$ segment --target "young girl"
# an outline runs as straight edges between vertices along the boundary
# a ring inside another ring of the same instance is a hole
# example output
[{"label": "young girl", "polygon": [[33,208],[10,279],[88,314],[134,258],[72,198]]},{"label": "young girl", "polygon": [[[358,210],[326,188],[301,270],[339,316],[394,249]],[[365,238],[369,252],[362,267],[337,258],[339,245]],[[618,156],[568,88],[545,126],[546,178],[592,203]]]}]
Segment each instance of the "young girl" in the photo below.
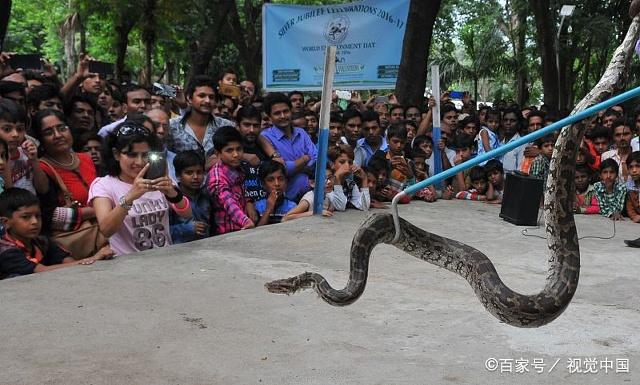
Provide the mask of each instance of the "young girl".
[{"label": "young girl", "polygon": [[[328,157],[332,164],[332,170],[336,178],[332,203],[337,211],[345,211],[348,205],[355,208],[366,212],[370,206],[370,196],[367,176],[363,169],[353,164],[354,158],[354,153],[351,147],[347,145],[339,145],[328,150]],[[342,189],[342,194],[339,193]]]},{"label": "young girl", "polygon": [[151,179],[145,177],[150,167],[149,159],[151,151],[161,151],[161,147],[154,135],[142,126],[131,122],[123,122],[107,137],[107,144],[103,155],[107,176],[95,179],[90,188],[89,195],[89,203],[94,207],[100,230],[104,236],[108,237],[112,249],[116,255],[126,254],[170,245],[171,241],[168,210],[173,210],[182,217],[190,218],[192,214],[188,199],[175,187],[167,176]]},{"label": "young girl", "polygon": [[627,190],[625,185],[618,181],[618,177],[619,165],[614,159],[610,158],[603,161],[600,166],[600,175],[601,181],[595,184],[594,188],[599,205],[601,215],[609,218],[612,220],[623,220],[621,213],[623,209]]},{"label": "young girl", "polygon": [[[477,155],[479,156],[492,150],[497,149],[500,145],[500,141],[498,135],[498,128],[499,124],[494,124],[496,123],[493,117],[496,114],[493,111],[489,112],[487,122],[491,123],[486,126],[481,128],[476,138],[477,146]],[[487,163],[486,161],[479,164],[482,166]]]},{"label": "young girl", "polygon": [[576,167],[575,175],[576,197],[574,204],[574,213],[579,214],[600,214],[600,209],[597,197],[593,186],[590,182],[590,175],[591,173],[589,167],[585,165],[580,165]]}]

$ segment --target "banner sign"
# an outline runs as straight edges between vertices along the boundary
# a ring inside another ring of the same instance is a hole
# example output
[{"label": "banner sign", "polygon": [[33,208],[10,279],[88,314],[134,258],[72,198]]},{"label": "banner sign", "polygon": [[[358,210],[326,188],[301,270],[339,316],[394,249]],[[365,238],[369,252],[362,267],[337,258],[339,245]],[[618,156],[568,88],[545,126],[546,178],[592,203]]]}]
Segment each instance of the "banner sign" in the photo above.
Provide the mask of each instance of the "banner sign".
[{"label": "banner sign", "polygon": [[337,46],[336,69],[334,87],[344,89],[391,89],[395,88],[402,50],[404,35],[410,0],[367,0],[344,4],[315,6],[293,6],[267,3],[263,7],[263,88],[267,91],[316,91],[322,88],[323,71],[325,50],[328,45]]}]

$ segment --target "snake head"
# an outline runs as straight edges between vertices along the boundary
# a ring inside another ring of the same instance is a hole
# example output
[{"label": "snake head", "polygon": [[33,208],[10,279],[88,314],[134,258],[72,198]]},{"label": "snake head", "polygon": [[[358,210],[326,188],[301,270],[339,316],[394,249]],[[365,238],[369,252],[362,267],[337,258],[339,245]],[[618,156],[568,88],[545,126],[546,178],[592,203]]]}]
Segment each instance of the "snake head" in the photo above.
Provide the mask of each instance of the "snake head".
[{"label": "snake head", "polygon": [[264,285],[268,292],[276,294],[292,294],[300,290],[312,287],[313,286],[313,282],[305,278],[307,277],[307,272],[298,276],[282,279],[272,281],[268,282]]}]

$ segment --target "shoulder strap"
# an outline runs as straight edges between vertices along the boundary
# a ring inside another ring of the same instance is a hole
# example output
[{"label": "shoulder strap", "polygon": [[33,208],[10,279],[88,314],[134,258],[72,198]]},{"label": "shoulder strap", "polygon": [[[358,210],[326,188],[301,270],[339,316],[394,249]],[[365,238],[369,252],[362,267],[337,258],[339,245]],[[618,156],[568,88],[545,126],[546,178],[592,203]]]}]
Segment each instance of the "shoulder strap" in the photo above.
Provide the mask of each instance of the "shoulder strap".
[{"label": "shoulder strap", "polygon": [[55,169],[47,160],[41,159],[40,160],[40,161],[48,166],[53,174],[56,180],[56,182],[62,191],[66,204],[70,205],[73,203],[73,199],[66,186],[62,179]]}]

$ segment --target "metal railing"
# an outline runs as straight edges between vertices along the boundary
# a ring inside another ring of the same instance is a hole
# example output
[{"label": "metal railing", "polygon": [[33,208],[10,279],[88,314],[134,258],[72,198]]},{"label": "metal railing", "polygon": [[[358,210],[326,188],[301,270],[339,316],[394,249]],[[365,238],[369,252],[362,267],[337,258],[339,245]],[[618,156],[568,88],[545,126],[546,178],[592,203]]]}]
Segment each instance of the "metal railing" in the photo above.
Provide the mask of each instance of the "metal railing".
[{"label": "metal railing", "polygon": [[571,115],[559,121],[488,152],[478,156],[430,177],[405,189],[393,198],[391,208],[394,220],[395,234],[393,242],[399,241],[400,233],[400,226],[398,212],[398,201],[405,196],[411,196],[420,190],[449,178],[464,170],[468,169],[481,163],[504,154],[516,148],[534,141],[548,134],[578,122],[595,114],[601,110],[605,109],[625,101],[634,97],[640,96],[640,86],[609,99],[586,109],[574,115]]}]

